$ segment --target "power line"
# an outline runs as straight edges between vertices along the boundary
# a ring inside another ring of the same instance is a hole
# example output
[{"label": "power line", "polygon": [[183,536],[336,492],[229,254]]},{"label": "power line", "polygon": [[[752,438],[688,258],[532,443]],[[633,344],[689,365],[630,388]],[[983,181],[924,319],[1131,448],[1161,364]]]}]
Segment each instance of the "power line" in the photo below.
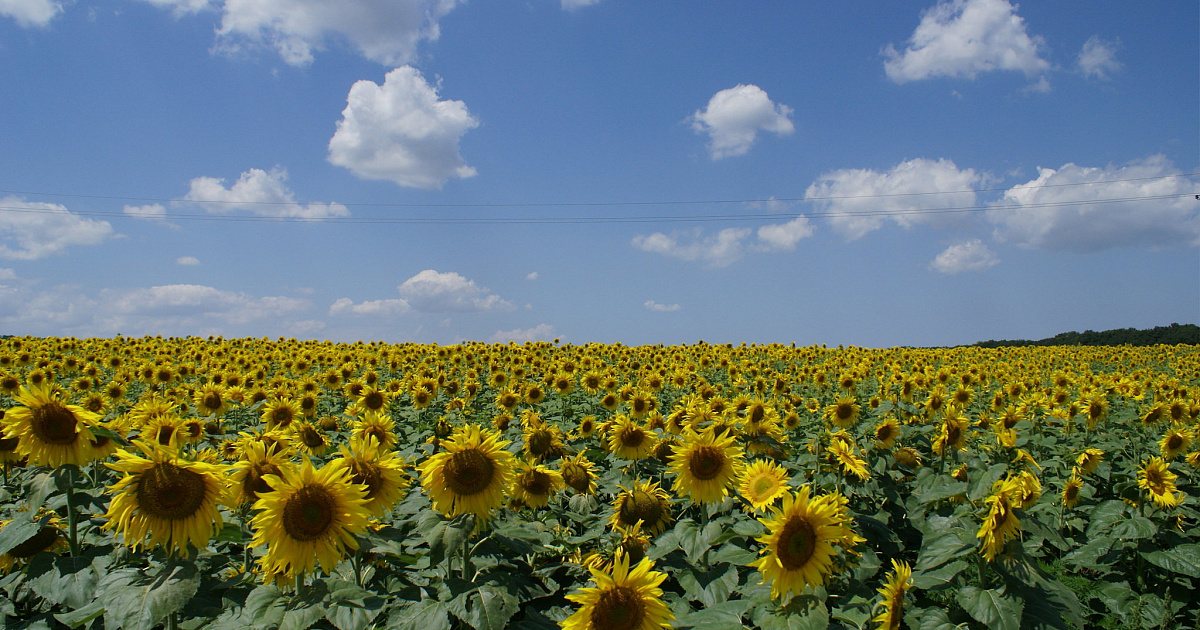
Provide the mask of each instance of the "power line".
[{"label": "power line", "polygon": [[[328,217],[244,216],[201,214],[172,214],[92,211],[73,211],[72,215],[112,218],[124,218],[232,222],[339,223],[352,224],[579,224],[700,222],[723,221],[773,221],[798,218],[881,217],[935,214],[970,213],[998,210],[1036,209],[1174,199],[1192,196],[1193,192],[1173,194],[1021,204],[1005,204],[897,210],[827,211],[777,213],[688,215],[630,216],[607,217],[601,216],[581,217],[463,218],[363,217],[339,216]],[[0,211],[30,214],[64,214],[65,211],[12,206],[0,206]]]},{"label": "power line", "polygon": [[[926,196],[1007,191],[1013,188],[1009,187],[938,191],[802,197],[751,199],[683,200],[647,201],[577,202],[489,203],[383,203],[367,202],[330,204],[346,207],[414,208],[531,208],[564,207],[664,206],[810,202]],[[169,203],[282,206],[303,205],[293,201],[251,201],[123,196],[111,196],[88,194],[55,193],[40,191],[24,191],[0,189],[0,194],[122,201]],[[1116,179],[1091,182],[1076,182],[1027,186],[1024,190],[1086,186],[1126,182],[1160,180],[1200,176],[1200,171],[1180,174]]]}]

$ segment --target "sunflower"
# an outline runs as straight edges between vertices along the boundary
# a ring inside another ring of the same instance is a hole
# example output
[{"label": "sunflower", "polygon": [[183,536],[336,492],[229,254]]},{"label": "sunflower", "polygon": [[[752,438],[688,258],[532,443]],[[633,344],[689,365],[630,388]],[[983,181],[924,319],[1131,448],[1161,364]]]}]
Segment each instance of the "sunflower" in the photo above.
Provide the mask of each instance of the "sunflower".
[{"label": "sunflower", "polygon": [[193,404],[197,414],[203,417],[214,415],[220,416],[228,410],[229,405],[225,397],[225,389],[221,384],[209,383],[200,387],[196,392],[193,398]]},{"label": "sunflower", "polygon": [[850,517],[839,494],[833,493],[810,498],[809,486],[803,486],[798,493],[786,492],[781,507],[772,507],[769,517],[759,519],[769,532],[757,539],[766,546],[760,552],[763,556],[749,564],[759,569],[763,576],[762,583],[771,582],[771,595],[774,600],[791,593],[800,595],[806,587],[823,585],[832,571],[834,558],[838,551],[834,546],[843,546],[856,538],[850,526]]},{"label": "sunflower", "polygon": [[231,465],[231,482],[235,490],[237,503],[254,503],[261,495],[274,490],[265,479],[269,475],[281,475],[284,468],[291,465],[281,452],[270,448],[261,440],[246,440],[240,446],[242,460]]},{"label": "sunflower", "polygon": [[317,471],[306,457],[298,467],[284,469],[281,475],[267,475],[266,480],[274,490],[261,495],[254,507],[259,511],[250,522],[255,530],[250,545],[254,547],[269,545],[260,561],[265,581],[288,578],[312,572],[318,566],[329,572],[345,557],[347,549],[358,549],[358,544],[354,537],[365,532],[368,526],[367,486],[351,482],[349,467],[339,463],[327,464]]},{"label": "sunflower", "polygon": [[1014,538],[1020,530],[1020,522],[1015,513],[1014,496],[1019,496],[1023,491],[1019,477],[1010,477],[995,484],[992,495],[987,498],[988,511],[977,533],[977,538],[981,539],[980,553],[989,561],[993,560],[996,554],[1002,550],[1009,539]]},{"label": "sunflower", "polygon": [[320,428],[307,421],[297,420],[290,425],[291,432],[300,451],[316,457],[321,457],[327,452],[330,446],[329,439]]},{"label": "sunflower", "polygon": [[1192,431],[1185,429],[1172,429],[1166,433],[1159,443],[1163,459],[1170,461],[1178,457],[1191,443],[1193,436]]},{"label": "sunflower", "polygon": [[176,449],[143,443],[136,443],[145,457],[123,450],[117,451],[118,462],[105,465],[126,475],[109,489],[113,495],[106,516],[109,520],[103,528],[118,531],[123,535],[126,544],[135,549],[142,546],[148,550],[162,545],[171,553],[186,554],[190,544],[198,549],[204,547],[221,526],[222,520],[216,505],[228,501],[229,487],[224,466],[181,458]]},{"label": "sunflower", "polygon": [[627,460],[636,461],[649,457],[653,449],[656,438],[655,434],[635,422],[626,415],[618,415],[614,419],[608,440],[610,450],[616,457]]},{"label": "sunflower", "polygon": [[968,420],[957,407],[949,405],[944,408],[943,417],[938,429],[937,435],[932,445],[932,451],[943,457],[946,453],[946,449],[961,450],[966,446]]},{"label": "sunflower", "polygon": [[489,519],[491,510],[504,504],[505,490],[511,485],[514,474],[512,459],[514,455],[504,449],[510,441],[501,441],[499,432],[481,429],[478,425],[465,425],[457,430],[454,435],[443,443],[446,450],[432,456],[419,466],[423,484],[430,496],[434,508],[450,517],[463,513],[474,513],[479,525]]},{"label": "sunflower", "polygon": [[588,567],[596,586],[583,588],[565,597],[582,607],[560,624],[564,630],[653,630],[659,628],[670,628],[675,615],[662,600],[663,592],[659,586],[667,578],[665,573],[653,570],[653,562],[648,558],[644,558],[631,571],[628,555],[618,551],[611,573],[592,567]]},{"label": "sunflower", "polygon": [[90,426],[100,421],[98,416],[79,407],[64,402],[59,391],[46,381],[41,384],[21,388],[14,398],[21,406],[7,409],[2,419],[5,438],[17,438],[16,454],[28,458],[29,465],[57,467],[67,464],[82,465],[91,459],[89,445],[93,437]]},{"label": "sunflower", "polygon": [[1176,493],[1176,475],[1170,471],[1166,460],[1160,457],[1151,457],[1138,471],[1138,486],[1147,491],[1155,504],[1164,509],[1176,506],[1180,498]]},{"label": "sunflower", "polygon": [[1062,493],[1062,497],[1063,505],[1068,508],[1074,508],[1078,502],[1080,492],[1083,488],[1084,484],[1078,473],[1078,468],[1073,468],[1072,472],[1064,486]]},{"label": "sunflower", "polygon": [[660,534],[673,519],[670,500],[666,492],[659,487],[657,482],[644,482],[636,479],[631,489],[620,486],[622,491],[618,493],[613,503],[614,513],[609,522],[612,528],[629,528],[641,520],[643,529],[653,535]]},{"label": "sunflower", "polygon": [[558,426],[544,422],[532,412],[522,415],[524,450],[527,457],[535,461],[540,461],[548,457],[563,452],[562,438],[564,437]]},{"label": "sunflower", "polygon": [[734,486],[743,461],[743,449],[734,444],[735,438],[732,434],[717,436],[711,430],[698,434],[688,431],[686,443],[675,449],[668,469],[676,475],[673,488],[677,496],[686,496],[696,503],[716,503],[722,501],[729,493],[729,489]]},{"label": "sunflower", "polygon": [[901,626],[903,606],[905,595],[912,585],[911,568],[906,562],[891,559],[892,569],[885,579],[884,586],[877,590],[882,597],[880,604],[884,609],[872,621],[879,623],[878,630],[899,630]]},{"label": "sunflower", "polygon": [[761,511],[774,504],[775,500],[788,492],[788,482],[790,475],[783,467],[769,460],[759,459],[746,466],[741,475],[738,487],[739,494],[749,502],[754,510]]},{"label": "sunflower", "polygon": [[901,428],[898,421],[894,417],[889,417],[877,425],[874,431],[875,443],[876,448],[887,450],[892,448],[901,434]]},{"label": "sunflower", "polygon": [[910,447],[903,447],[895,451],[894,456],[896,464],[915,469],[922,465],[922,459],[918,451]]},{"label": "sunflower", "polygon": [[597,421],[595,415],[585,415],[580,420],[575,435],[579,439],[587,440],[591,438],[595,432],[597,427]]},{"label": "sunflower", "polygon": [[556,492],[564,486],[564,479],[559,471],[551,470],[540,464],[534,465],[518,460],[515,476],[511,492],[512,496],[531,508],[538,508],[545,507]]},{"label": "sunflower", "polygon": [[824,414],[826,419],[835,425],[844,428],[852,426],[857,420],[859,416],[860,407],[853,396],[846,394],[839,394],[835,402],[825,408]]},{"label": "sunflower", "polygon": [[852,476],[856,478],[860,481],[864,481],[870,478],[870,473],[867,467],[866,461],[858,457],[851,446],[846,446],[842,441],[831,441],[828,451],[830,455],[838,464],[841,468],[843,476]]},{"label": "sunflower", "polygon": [[565,485],[569,487],[577,493],[591,495],[595,494],[597,489],[596,482],[596,470],[594,464],[581,452],[572,457],[561,460],[559,472]]},{"label": "sunflower", "polygon": [[1083,475],[1088,475],[1093,474],[1103,458],[1104,454],[1102,450],[1094,448],[1088,448],[1076,458],[1076,463]]},{"label": "sunflower", "polygon": [[387,414],[376,412],[365,412],[361,418],[352,422],[351,429],[351,437],[363,439],[367,436],[374,438],[382,449],[390,450],[396,446],[398,439],[394,431],[396,422]]},{"label": "sunflower", "polygon": [[384,515],[403,498],[412,481],[406,471],[408,465],[406,460],[393,451],[381,449],[375,439],[369,436],[364,438],[352,438],[348,445],[343,445],[339,450],[340,457],[332,461],[343,463],[350,471],[350,481],[355,484],[361,484],[367,488],[365,508],[375,517]]},{"label": "sunflower", "polygon": [[261,418],[263,423],[269,428],[286,428],[295,420],[304,414],[298,401],[276,398],[264,404]]}]

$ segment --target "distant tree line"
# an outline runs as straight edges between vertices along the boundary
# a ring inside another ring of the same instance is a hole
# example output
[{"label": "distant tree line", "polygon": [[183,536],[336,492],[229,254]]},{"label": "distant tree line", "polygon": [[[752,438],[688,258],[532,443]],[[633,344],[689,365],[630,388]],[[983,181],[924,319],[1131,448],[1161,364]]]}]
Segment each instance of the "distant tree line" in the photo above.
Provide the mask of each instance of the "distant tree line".
[{"label": "distant tree line", "polygon": [[1114,329],[1104,331],[1064,332],[1051,337],[1039,340],[991,340],[978,342],[973,346],[988,348],[1004,347],[1080,345],[1085,346],[1112,346],[1127,345],[1136,346],[1190,344],[1200,344],[1200,328],[1196,325],[1174,323],[1168,326],[1160,326],[1143,330],[1131,328]]}]

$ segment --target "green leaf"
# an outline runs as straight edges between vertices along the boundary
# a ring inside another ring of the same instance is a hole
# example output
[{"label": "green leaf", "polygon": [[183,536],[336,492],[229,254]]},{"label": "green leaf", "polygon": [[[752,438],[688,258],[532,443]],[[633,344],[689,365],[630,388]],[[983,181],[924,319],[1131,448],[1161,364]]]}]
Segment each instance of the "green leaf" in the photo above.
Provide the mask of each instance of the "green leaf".
[{"label": "green leaf", "polygon": [[985,590],[972,586],[968,586],[961,589],[956,597],[957,601],[967,613],[990,629],[1001,630],[1020,630],[1020,624],[1023,602],[1005,592],[1004,588],[999,589]]},{"label": "green leaf", "polygon": [[678,522],[674,529],[679,546],[683,549],[690,562],[697,562],[710,545],[706,540],[698,524],[690,519],[685,519]]},{"label": "green leaf", "polygon": [[678,578],[679,584],[684,588],[685,596],[690,600],[702,602],[707,608],[716,604],[727,601],[730,594],[738,585],[738,571],[737,566],[729,565],[724,569],[717,567],[706,571],[698,569],[688,570],[679,573]]},{"label": "green leaf", "polygon": [[915,572],[925,572],[930,571],[959,558],[973,551],[977,544],[975,536],[970,532],[960,527],[952,527],[939,534],[930,534],[926,536],[919,551]]},{"label": "green leaf", "polygon": [[106,604],[105,626],[129,630],[149,630],[160,623],[166,616],[183,608],[196,592],[200,583],[199,573],[195,565],[190,563],[175,563],[164,566],[155,577],[142,576],[138,569],[123,569],[106,576],[101,586],[100,599]]},{"label": "green leaf", "polygon": [[486,584],[476,589],[460,594],[449,602],[448,607],[450,612],[476,630],[503,630],[511,617],[518,611],[520,603],[516,597],[503,588],[490,584]]},{"label": "green leaf", "polygon": [[229,522],[225,522],[215,538],[218,542],[242,542],[244,538],[241,526],[237,524]]},{"label": "green leaf", "polygon": [[72,628],[77,628],[88,624],[105,613],[105,608],[103,604],[97,601],[86,606],[74,609],[70,612],[55,614],[54,616],[59,622]]},{"label": "green leaf", "polygon": [[1143,517],[1135,516],[1135,517],[1117,522],[1112,526],[1111,535],[1121,540],[1134,540],[1150,538],[1156,533],[1158,529],[1152,521]]},{"label": "green leaf", "polygon": [[447,605],[434,599],[428,599],[415,602],[393,610],[390,614],[388,620],[388,627],[394,630],[450,630],[451,626],[449,621]]},{"label": "green leaf", "polygon": [[1200,544],[1185,544],[1176,546],[1167,551],[1154,551],[1142,553],[1142,557],[1152,564],[1166,570],[1196,578],[1200,578]]},{"label": "green leaf", "polygon": [[245,610],[246,616],[252,619],[260,626],[271,626],[279,624],[287,610],[290,597],[284,595],[282,591],[274,585],[265,584],[257,587],[249,593],[245,602]]},{"label": "green leaf", "polygon": [[947,611],[940,608],[915,608],[907,611],[904,615],[905,622],[912,630],[956,630],[958,626],[950,621]]},{"label": "green leaf", "polygon": [[1126,517],[1127,506],[1122,500],[1107,500],[1094,508],[1089,518],[1089,523],[1086,533],[1089,540],[1103,535],[1109,532],[1112,526]]},{"label": "green leaf", "polygon": [[1069,553],[1063,557],[1064,561],[1080,567],[1094,568],[1098,566],[1111,564],[1111,562],[1104,563],[1100,559],[1108,553],[1115,541],[1111,536],[1103,536],[1092,540],[1083,546]]},{"label": "green leaf", "polygon": [[[787,605],[780,609],[773,610],[767,607],[759,608],[754,617],[754,622],[764,630],[825,630],[829,625],[830,618],[828,609],[822,601],[810,595],[794,597]],[[726,627],[738,627],[732,625]]]},{"label": "green leaf", "polygon": [[954,560],[934,569],[916,571],[912,572],[913,586],[920,589],[933,589],[950,582],[970,565],[964,560]]},{"label": "green leaf", "polygon": [[1111,613],[1118,615],[1123,620],[1128,621],[1127,614],[1134,608],[1130,601],[1137,599],[1137,594],[1124,582],[1106,584],[1098,589],[1097,595]]},{"label": "green leaf", "polygon": [[1004,476],[1008,468],[1008,464],[1002,463],[992,465],[986,470],[979,474],[979,476],[969,481],[970,487],[967,494],[968,498],[972,501],[976,501],[990,494],[991,489],[995,482]]},{"label": "green leaf", "polygon": [[324,616],[340,630],[363,630],[382,612],[385,602],[382,598],[352,583],[330,580],[329,585],[330,604]]},{"label": "green leaf", "polygon": [[674,628],[694,628],[698,630],[726,630],[730,628],[738,628],[743,626],[742,617],[754,603],[747,600],[734,600],[725,602],[683,615],[676,619]]},{"label": "green leaf", "polygon": [[0,554],[4,554],[31,539],[41,531],[42,524],[27,518],[17,517],[0,530]]},{"label": "green leaf", "polygon": [[[56,603],[63,604],[72,609],[85,607],[95,598],[100,576],[94,569],[90,558],[44,554],[38,557],[37,565],[30,568],[31,583],[39,594]],[[41,562],[48,562],[47,570],[41,571]]]},{"label": "green leaf", "polygon": [[59,491],[65,491],[66,487],[65,479],[61,479],[52,473],[48,472],[44,472],[37,475],[30,481],[26,495],[26,504],[35,508],[44,505],[46,498],[52,494]]},{"label": "green leaf", "polygon": [[928,504],[946,498],[963,495],[968,491],[968,484],[948,476],[939,476],[933,478],[926,487],[920,488],[914,491],[914,495],[921,504]]},{"label": "green leaf", "polygon": [[284,611],[277,630],[307,630],[326,614],[325,606],[319,602],[307,601],[301,598],[284,598],[291,600]]}]

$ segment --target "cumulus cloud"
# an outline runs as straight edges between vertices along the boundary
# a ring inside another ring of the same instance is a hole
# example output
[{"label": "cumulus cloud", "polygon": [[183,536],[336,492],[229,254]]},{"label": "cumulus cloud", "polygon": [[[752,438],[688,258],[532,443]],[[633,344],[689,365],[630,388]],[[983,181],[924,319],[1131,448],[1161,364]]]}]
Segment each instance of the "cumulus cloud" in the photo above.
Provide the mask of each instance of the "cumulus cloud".
[{"label": "cumulus cloud", "polygon": [[[312,306],[306,300],[277,296],[258,297],[240,292],[227,291],[204,285],[176,284],[137,288],[107,289],[91,292],[82,287],[66,285],[44,288],[38,282],[0,278],[0,322],[7,330],[20,331],[25,334],[94,336],[159,334],[170,335],[222,334],[237,335],[258,335],[293,329],[293,316],[308,310]],[[311,322],[300,327],[311,327]]]},{"label": "cumulus cloud", "polygon": [[832,215],[828,218],[833,228],[848,240],[854,240],[882,227],[888,219],[906,228],[921,223],[946,224],[956,220],[952,214],[920,214],[915,212],[940,208],[971,207],[977,203],[975,190],[985,177],[971,169],[960,169],[948,159],[932,160],[920,158],[903,162],[884,172],[867,169],[843,169],[823,174],[807,188],[805,195],[819,211]]},{"label": "cumulus cloud", "polygon": [[45,27],[62,9],[61,4],[50,0],[0,0],[0,16],[6,16],[12,18],[22,27]]},{"label": "cumulus cloud", "polygon": [[442,273],[427,268],[407,280],[398,287],[401,297],[417,310],[432,313],[498,311],[515,311],[515,305],[455,272]]},{"label": "cumulus cloud", "polygon": [[644,307],[648,310],[656,312],[670,312],[679,311],[682,307],[678,304],[661,304],[652,300],[648,300],[644,303]]},{"label": "cumulus cloud", "polygon": [[488,341],[492,343],[505,343],[511,341],[522,343],[532,341],[552,341],[555,337],[555,330],[553,326],[543,323],[531,328],[525,329],[516,329],[508,331],[498,331],[491,336]]},{"label": "cumulus cloud", "polygon": [[744,248],[744,241],[753,231],[748,228],[724,228],[714,236],[704,236],[698,229],[686,235],[669,235],[659,232],[648,235],[636,235],[632,241],[633,246],[640,250],[689,261],[702,261],[713,267],[726,267],[742,257]]},{"label": "cumulus cloud", "polygon": [[191,256],[183,256],[176,259],[176,264],[183,266],[197,266],[201,264],[200,260],[195,257]]},{"label": "cumulus cloud", "polygon": [[561,0],[561,8],[568,11],[573,11],[582,8],[598,4],[601,0]]},{"label": "cumulus cloud", "polygon": [[897,51],[890,43],[884,50],[886,73],[893,82],[902,83],[942,76],[973,79],[980,73],[1002,70],[1023,72],[1029,78],[1050,70],[1051,64],[1040,55],[1045,43],[1041,37],[1028,35],[1023,18],[1016,15],[1016,8],[1006,0],[943,0],[922,13],[921,20],[903,51]]},{"label": "cumulus cloud", "polygon": [[176,17],[192,14],[215,8],[215,4],[218,0],[142,0],[161,9],[168,9],[172,11]]},{"label": "cumulus cloud", "polygon": [[759,131],[771,132],[783,136],[790,135],[795,129],[789,117],[793,110],[786,105],[773,103],[765,91],[755,85],[740,85],[719,91],[712,97],[704,110],[698,110],[688,119],[696,132],[709,134],[709,155],[714,160],[746,154],[756,140]]},{"label": "cumulus cloud", "polygon": [[942,252],[932,261],[930,268],[941,273],[950,274],[973,271],[982,271],[999,263],[998,257],[979,239],[974,239],[961,243],[952,245]]},{"label": "cumulus cloud", "polygon": [[294,200],[294,193],[285,185],[288,175],[286,170],[277,166],[269,172],[254,168],[242,173],[237,181],[227,187],[223,179],[211,177],[198,177],[191,180],[188,192],[180,201],[196,203],[210,213],[223,214],[244,210],[258,216],[288,218],[316,219],[349,216],[349,212],[344,205],[335,203],[311,203],[302,205]]},{"label": "cumulus cloud", "polygon": [[459,153],[459,140],[465,133],[479,124],[462,101],[438,100],[438,89],[428,84],[417,69],[406,66],[389,71],[382,86],[367,80],[356,81],[349,91],[346,107],[328,146],[328,162],[344,167],[363,179],[392,181],[402,186],[429,189],[440,189],[449,179],[473,177],[477,170],[467,165]]},{"label": "cumulus cloud", "polygon": [[167,214],[166,208],[161,204],[156,203],[138,206],[128,205],[123,206],[123,213],[128,216],[135,218],[153,220],[161,220],[166,218]]},{"label": "cumulus cloud", "polygon": [[87,219],[72,213],[63,205],[28,201],[17,197],[9,196],[0,199],[0,258],[20,260],[34,260],[60,253],[68,247],[78,245],[95,245],[114,235],[111,225],[105,221]]},{"label": "cumulus cloud", "polygon": [[799,241],[813,235],[815,228],[806,216],[801,216],[784,223],[765,225],[758,229],[757,235],[761,248],[768,251],[789,251],[794,250]]},{"label": "cumulus cloud", "polygon": [[988,220],[995,224],[994,236],[999,240],[1030,248],[1079,252],[1090,252],[1119,247],[1143,247],[1152,249],[1182,245],[1200,246],[1200,218],[1192,195],[1198,183],[1184,176],[1165,156],[1157,155],[1121,166],[1087,167],[1069,163],[1058,169],[1038,168],[1038,178],[1009,188],[987,213]]},{"label": "cumulus cloud", "polygon": [[1103,80],[1108,80],[1112,74],[1120,70],[1123,66],[1116,58],[1116,53],[1119,46],[1119,41],[1106,41],[1094,35],[1085,42],[1079,55],[1077,61],[1080,72],[1086,77],[1093,77]]},{"label": "cumulus cloud", "polygon": [[[365,58],[389,66],[397,66],[414,60],[419,42],[436,40],[441,33],[437,22],[459,4],[455,0],[223,0],[221,23],[217,31],[218,39],[216,49],[233,53],[246,49],[265,46],[273,48],[286,63],[296,66],[311,64],[314,53],[332,42],[348,44]],[[200,0],[180,0],[172,4],[201,5]]]},{"label": "cumulus cloud", "polygon": [[331,305],[329,312],[330,316],[343,315],[372,316],[391,316],[402,315],[412,312],[411,306],[403,299],[386,299],[360,302],[356,304],[348,298],[340,298]]}]

